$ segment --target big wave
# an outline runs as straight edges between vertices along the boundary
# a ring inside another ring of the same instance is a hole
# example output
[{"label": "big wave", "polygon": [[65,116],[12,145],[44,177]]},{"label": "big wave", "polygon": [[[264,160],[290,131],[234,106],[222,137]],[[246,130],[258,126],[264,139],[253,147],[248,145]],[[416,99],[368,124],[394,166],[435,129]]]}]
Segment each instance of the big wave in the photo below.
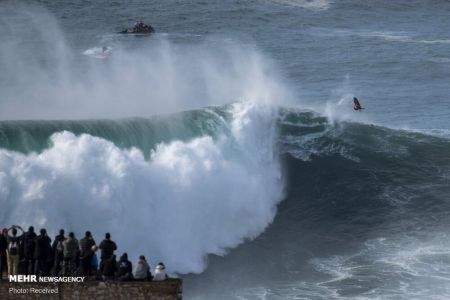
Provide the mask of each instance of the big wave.
[{"label": "big wave", "polygon": [[259,235],[274,218],[277,203],[281,201],[283,188],[280,168],[273,144],[276,133],[273,108],[256,106],[251,103],[238,103],[229,107],[230,120],[221,122],[226,129],[215,137],[203,135],[184,141],[176,139],[166,143],[156,143],[146,160],[142,150],[135,147],[121,148],[107,139],[84,133],[77,135],[68,131],[56,131],[50,135],[48,147],[38,152],[23,153],[0,149],[0,201],[2,208],[0,219],[2,224],[14,224],[33,225],[54,230],[60,227],[80,234],[89,228],[98,240],[106,232],[110,232],[119,245],[119,251],[126,251],[135,256],[145,252],[153,263],[164,261],[175,273],[201,272],[206,266],[205,256],[212,253],[222,255],[230,248]]},{"label": "big wave", "polygon": [[[396,298],[399,291],[405,291],[404,299],[413,298],[430,299],[429,286],[435,290],[434,295],[449,295],[447,285],[450,265],[444,256],[448,254],[449,237],[448,233],[450,204],[448,200],[450,171],[449,139],[408,130],[402,130],[332,118],[310,111],[285,107],[280,109],[278,119],[279,134],[277,141],[285,186],[285,197],[278,205],[274,221],[262,234],[252,241],[241,245],[224,258],[210,257],[208,270],[197,278],[187,276],[186,285],[191,287],[189,296],[204,295],[216,299],[263,297],[275,298],[348,299]],[[224,296],[223,290],[233,291]]]},{"label": "big wave", "polygon": [[[277,204],[283,199],[283,183],[276,148],[276,102],[287,99],[290,91],[280,81],[272,64],[252,46],[243,47],[229,40],[206,40],[196,45],[173,42],[163,35],[132,42],[116,35],[93,41],[93,48],[99,43],[113,44],[111,56],[101,61],[84,55],[85,49],[71,49],[57,21],[46,9],[36,5],[5,2],[0,4],[0,31],[5,42],[0,45],[0,117],[3,121],[0,127],[0,224],[32,225],[49,228],[50,232],[62,228],[76,232],[78,237],[89,228],[99,240],[106,231],[119,243],[119,251],[127,251],[133,256],[145,253],[153,264],[163,260],[173,273],[202,272],[206,266],[207,254],[223,255],[227,250],[259,235],[274,219]],[[228,103],[235,104],[165,116],[160,115],[201,107],[223,105]]]}]

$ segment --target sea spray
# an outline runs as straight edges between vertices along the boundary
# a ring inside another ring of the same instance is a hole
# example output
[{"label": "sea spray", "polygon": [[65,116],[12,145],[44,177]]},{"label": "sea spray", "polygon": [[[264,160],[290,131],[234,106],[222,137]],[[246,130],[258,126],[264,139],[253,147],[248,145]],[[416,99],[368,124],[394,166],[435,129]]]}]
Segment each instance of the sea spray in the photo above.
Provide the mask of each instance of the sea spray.
[{"label": "sea spray", "polygon": [[[51,146],[40,153],[23,154],[0,149],[0,204],[5,208],[0,215],[1,223],[31,225],[56,230],[61,227],[77,233],[78,237],[87,229],[92,230],[98,241],[107,232],[111,232],[119,247],[119,251],[128,251],[133,257],[145,252],[153,264],[161,260],[170,266],[171,271],[180,273],[201,272],[206,266],[205,256],[211,253],[223,255],[228,248],[235,247],[245,239],[258,236],[273,219],[277,203],[282,199],[282,184],[278,162],[272,151],[276,129],[271,109],[250,103],[240,103],[232,107],[232,136],[223,136],[215,140],[209,136],[195,138],[188,142],[176,141],[158,145],[152,152],[148,162],[140,150],[133,148],[122,150],[109,141],[86,134],[77,136],[67,131],[55,133],[51,137]],[[257,139],[248,141],[253,136]]]},{"label": "sea spray", "polygon": [[[2,4],[2,22],[11,23],[19,17],[21,26],[8,26],[4,36],[8,43],[0,45],[0,65],[8,79],[1,80],[0,119],[56,119],[65,121],[32,121],[42,128],[33,132],[13,128],[17,124],[21,126],[31,121],[10,122],[5,126],[13,129],[10,133],[0,132],[0,175],[0,216],[0,223],[43,226],[51,232],[61,228],[76,232],[79,239],[85,230],[92,230],[98,242],[106,232],[111,232],[121,251],[127,251],[132,256],[146,254],[154,266],[157,261],[164,261],[171,272],[184,273],[204,271],[207,254],[222,255],[245,240],[254,238],[264,231],[274,218],[277,205],[283,196],[283,184],[275,145],[277,134],[276,128],[277,104],[288,100],[291,96],[271,62],[252,46],[241,46],[231,41],[204,42],[196,45],[179,45],[158,34],[133,49],[124,45],[115,45],[109,58],[100,60],[82,55],[85,50],[72,49],[67,44],[56,20],[42,8],[26,5],[17,7],[10,3]],[[182,138],[164,136],[158,139],[158,129],[133,127],[137,122],[117,121],[118,126],[109,127],[106,123],[116,121],[67,121],[76,119],[118,118],[155,115],[168,112],[236,102],[225,113],[230,119],[223,118],[220,130],[209,129],[186,134]],[[41,46],[29,47],[20,43],[25,35]],[[148,140],[145,144],[136,146],[135,140]],[[37,36],[27,31],[30,24]],[[21,61],[17,67],[8,62]],[[21,132],[17,141],[17,131]]]},{"label": "sea spray", "polygon": [[[211,105],[221,105],[240,100],[275,101],[287,101],[288,96],[287,89],[280,82],[277,69],[267,57],[250,44],[243,45],[237,41],[204,37],[197,44],[180,44],[170,40],[166,35],[155,35],[150,38],[141,39],[130,47],[131,41],[123,40],[123,36],[104,33],[110,37],[109,44],[100,44],[102,37],[93,38],[90,48],[78,49],[67,43],[64,32],[54,17],[43,8],[33,5],[16,5],[10,2],[0,3],[0,33],[4,42],[0,44],[0,120],[21,119],[84,119],[142,117],[205,107]],[[107,58],[97,59],[82,53],[114,44]],[[256,94],[261,87],[263,92]]]}]

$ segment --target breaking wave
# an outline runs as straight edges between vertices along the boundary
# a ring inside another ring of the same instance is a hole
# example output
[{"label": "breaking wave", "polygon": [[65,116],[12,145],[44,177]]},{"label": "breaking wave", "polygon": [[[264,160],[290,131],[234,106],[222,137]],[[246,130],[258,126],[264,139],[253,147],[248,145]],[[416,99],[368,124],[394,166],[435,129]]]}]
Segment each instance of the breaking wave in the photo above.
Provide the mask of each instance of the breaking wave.
[{"label": "breaking wave", "polygon": [[[90,125],[91,133],[75,134],[67,130],[85,127],[84,121],[59,123],[41,122],[38,130],[40,134],[32,134],[36,127],[22,122],[3,123],[0,130],[2,136],[0,156],[0,201],[2,208],[0,219],[2,224],[18,224],[44,226],[53,230],[62,227],[80,234],[87,229],[93,230],[98,240],[105,232],[111,232],[119,247],[119,251],[127,251],[134,255],[146,252],[153,263],[163,260],[176,273],[201,272],[205,267],[205,256],[211,253],[222,255],[230,248],[259,235],[274,218],[277,203],[282,199],[282,185],[280,169],[273,143],[276,132],[272,109],[267,107],[257,107],[249,103],[237,103],[221,113],[229,115],[227,119],[207,109],[201,113],[210,119],[189,118],[185,125],[197,134],[184,142],[182,135],[187,132],[171,132],[180,139],[146,144],[123,145],[133,133],[135,125],[141,125],[144,129],[142,137],[151,136],[155,132],[148,120],[123,121],[122,127],[108,126],[108,121],[97,121],[98,125]],[[203,134],[198,128],[198,124],[216,127],[207,129],[213,131],[215,137]],[[44,147],[35,146],[36,152],[30,152],[26,145],[45,143]],[[24,152],[3,149],[8,146]],[[20,142],[13,139],[22,134]]]}]

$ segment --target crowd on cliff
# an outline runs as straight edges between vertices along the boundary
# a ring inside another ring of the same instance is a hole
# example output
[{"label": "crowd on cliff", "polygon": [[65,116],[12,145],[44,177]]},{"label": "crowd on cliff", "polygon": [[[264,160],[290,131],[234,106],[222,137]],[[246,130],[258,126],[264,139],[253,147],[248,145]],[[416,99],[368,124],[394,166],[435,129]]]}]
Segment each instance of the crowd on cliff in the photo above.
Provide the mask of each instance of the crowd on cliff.
[{"label": "crowd on cliff", "polygon": [[[98,247],[90,231],[85,231],[85,236],[78,241],[72,231],[65,237],[65,232],[62,228],[52,242],[45,228],[40,229],[39,234],[34,233],[34,227],[30,226],[26,233],[18,224],[11,227],[2,229],[0,233],[0,280],[3,280],[3,272],[7,270],[7,275],[70,276],[87,276],[102,280],[116,280],[125,281],[138,280],[143,281],[148,280],[161,281],[168,278],[163,263],[159,263],[152,274],[150,266],[144,255],[139,256],[134,269],[128,257],[127,253],[123,253],[118,261],[115,254],[118,245],[111,239],[110,233],[105,233],[105,238]],[[99,249],[100,257],[96,256]]]}]

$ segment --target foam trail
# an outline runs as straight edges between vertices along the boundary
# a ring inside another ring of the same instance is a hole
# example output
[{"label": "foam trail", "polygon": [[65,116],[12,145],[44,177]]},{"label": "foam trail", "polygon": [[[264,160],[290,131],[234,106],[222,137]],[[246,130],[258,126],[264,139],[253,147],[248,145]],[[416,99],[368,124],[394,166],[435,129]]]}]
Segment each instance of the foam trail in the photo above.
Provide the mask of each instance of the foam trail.
[{"label": "foam trail", "polygon": [[150,161],[146,161],[142,153],[136,149],[121,150],[109,141],[87,135],[76,136],[69,132],[58,132],[51,137],[52,146],[39,154],[25,155],[0,149],[0,203],[3,208],[0,218],[3,224],[33,224],[39,227],[44,226],[55,231],[61,227],[81,233],[88,228],[95,233],[98,241],[107,230],[119,244],[119,252],[128,251],[134,257],[142,253],[147,254],[153,264],[164,260],[172,271],[182,273],[202,271],[206,266],[205,255],[211,253],[223,255],[227,248],[234,247],[247,238],[253,238],[260,234],[273,219],[277,202],[281,201],[282,191],[279,164],[274,156],[273,141],[275,133],[271,109],[250,103],[242,103],[234,106],[232,128],[233,136],[223,137],[216,141],[207,136],[197,138],[187,143],[177,141],[167,144],[159,144],[152,153]]}]

